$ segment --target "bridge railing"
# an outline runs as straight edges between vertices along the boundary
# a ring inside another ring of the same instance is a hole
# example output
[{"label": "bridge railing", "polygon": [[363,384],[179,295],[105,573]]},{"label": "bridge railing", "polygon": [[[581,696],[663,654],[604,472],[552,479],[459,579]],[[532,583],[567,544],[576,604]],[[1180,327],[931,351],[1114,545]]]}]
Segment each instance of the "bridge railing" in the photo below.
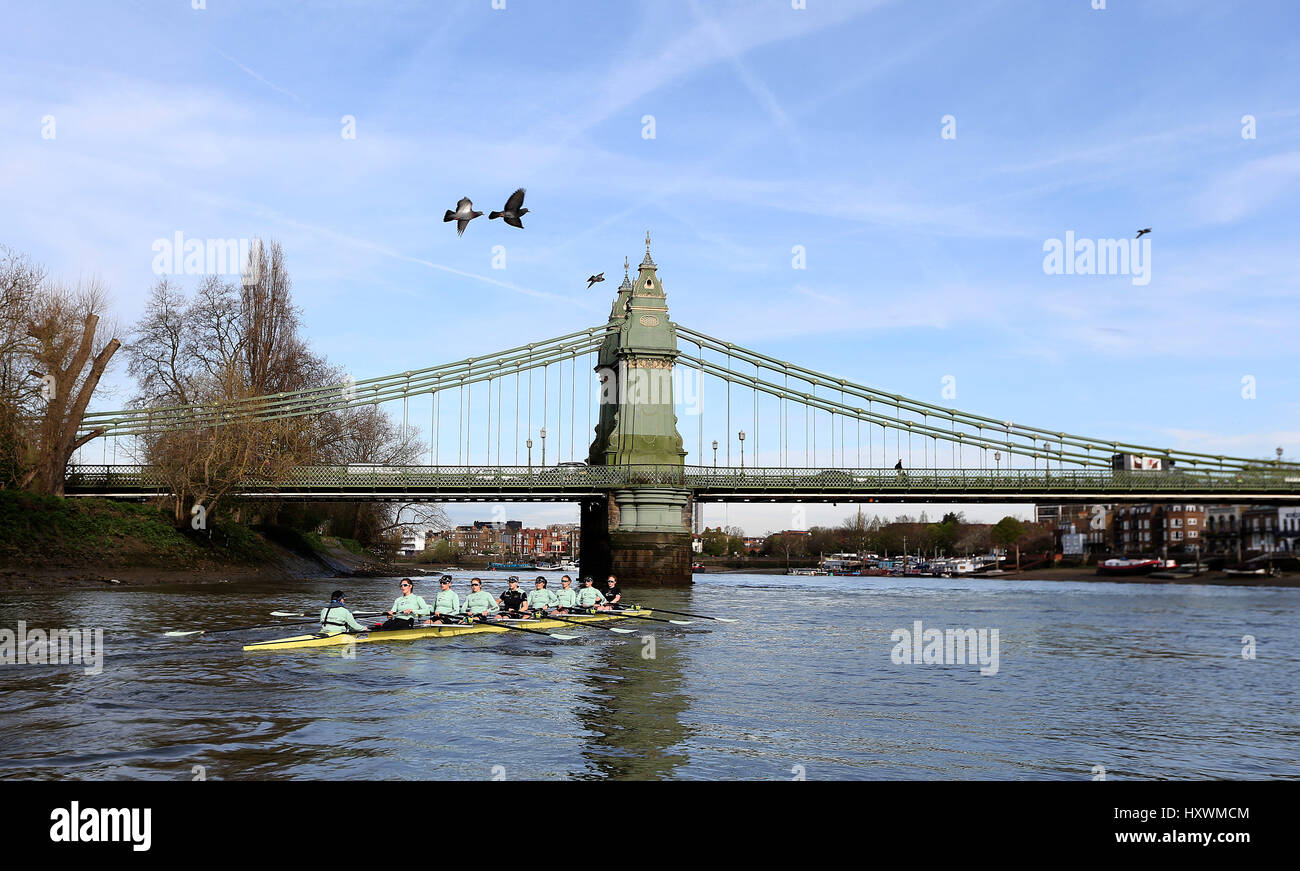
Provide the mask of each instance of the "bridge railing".
[{"label": "bridge railing", "polygon": [[[581,493],[638,486],[675,487],[715,493],[817,493],[858,492],[901,493],[924,492],[1007,494],[1009,499],[1019,494],[1054,493],[1140,494],[1179,493],[1230,494],[1248,492],[1300,495],[1300,476],[1286,470],[1219,472],[1213,470],[1145,472],[1100,470],[988,469],[919,469],[731,467],[651,465],[613,466],[351,466],[309,466],[277,479],[251,474],[239,490],[250,495],[308,492],[366,493],[499,492]],[[130,465],[85,465],[71,469],[66,488],[72,494],[168,492],[168,481],[156,467]]]}]

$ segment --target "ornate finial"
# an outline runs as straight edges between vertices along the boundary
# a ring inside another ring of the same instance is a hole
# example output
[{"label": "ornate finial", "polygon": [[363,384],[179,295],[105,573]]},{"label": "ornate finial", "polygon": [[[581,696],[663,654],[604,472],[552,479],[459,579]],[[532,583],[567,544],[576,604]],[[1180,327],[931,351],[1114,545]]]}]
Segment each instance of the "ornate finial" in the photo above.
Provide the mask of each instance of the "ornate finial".
[{"label": "ornate finial", "polygon": [[630,266],[630,262],[629,258],[625,256],[625,276],[628,274]]},{"label": "ornate finial", "polygon": [[655,264],[651,256],[650,249],[650,233],[647,229],[646,236],[646,253],[640,265],[643,269],[647,267],[652,269],[655,268]]}]

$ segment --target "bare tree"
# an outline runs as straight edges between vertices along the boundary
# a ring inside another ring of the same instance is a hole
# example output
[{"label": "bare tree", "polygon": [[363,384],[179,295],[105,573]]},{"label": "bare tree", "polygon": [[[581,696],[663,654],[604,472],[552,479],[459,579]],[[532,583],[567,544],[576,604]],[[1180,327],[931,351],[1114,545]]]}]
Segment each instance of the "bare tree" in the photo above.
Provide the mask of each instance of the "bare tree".
[{"label": "bare tree", "polygon": [[30,299],[24,339],[16,347],[19,366],[25,362],[28,370],[10,373],[19,416],[28,422],[23,438],[27,460],[16,483],[22,487],[50,495],[63,495],[67,466],[73,453],[85,443],[104,433],[102,429],[79,435],[82,419],[96,388],[121,342],[116,338],[107,338],[115,329],[100,331],[100,321],[108,305],[108,294],[97,281],[92,280],[72,288],[42,282]]}]

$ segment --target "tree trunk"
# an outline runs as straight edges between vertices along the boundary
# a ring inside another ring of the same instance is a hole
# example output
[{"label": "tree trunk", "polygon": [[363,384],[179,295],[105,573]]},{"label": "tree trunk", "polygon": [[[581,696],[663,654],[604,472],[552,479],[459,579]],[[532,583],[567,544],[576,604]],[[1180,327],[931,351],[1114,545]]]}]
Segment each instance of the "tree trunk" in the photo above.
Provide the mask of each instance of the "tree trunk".
[{"label": "tree trunk", "polygon": [[[63,496],[67,465],[75,450],[104,432],[101,428],[78,438],[77,432],[91,397],[111,358],[121,344],[113,338],[94,359],[89,371],[74,398],[70,392],[90,357],[99,317],[90,313],[85,320],[78,349],[66,367],[58,369],[53,364],[53,348],[43,348],[45,358],[55,380],[55,389],[41,421],[40,455],[35,474],[29,481],[28,488],[47,495]],[[33,324],[29,328],[29,336],[39,340],[44,338],[43,332]]]}]

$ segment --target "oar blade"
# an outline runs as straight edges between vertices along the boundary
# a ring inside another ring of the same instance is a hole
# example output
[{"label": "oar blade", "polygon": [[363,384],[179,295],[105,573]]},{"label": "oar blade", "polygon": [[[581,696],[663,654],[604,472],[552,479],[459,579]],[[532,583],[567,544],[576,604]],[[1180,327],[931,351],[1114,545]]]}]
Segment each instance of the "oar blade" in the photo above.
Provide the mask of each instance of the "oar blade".
[{"label": "oar blade", "polygon": [[607,628],[611,631],[620,634],[637,634],[635,630],[626,629],[614,627],[601,627],[603,628]]},{"label": "oar blade", "polygon": [[164,637],[182,637],[197,634],[201,634],[206,630],[193,630],[189,631],[169,631],[164,633]]},{"label": "oar blade", "polygon": [[740,621],[736,619],[728,618],[715,617],[711,618],[719,622],[730,623],[736,623]]},{"label": "oar blade", "polygon": [[677,625],[693,625],[694,621],[686,621],[671,619],[670,618],[667,622]]},{"label": "oar blade", "polygon": [[552,638],[559,640],[577,640],[579,636],[570,635],[558,633],[546,633]]}]

